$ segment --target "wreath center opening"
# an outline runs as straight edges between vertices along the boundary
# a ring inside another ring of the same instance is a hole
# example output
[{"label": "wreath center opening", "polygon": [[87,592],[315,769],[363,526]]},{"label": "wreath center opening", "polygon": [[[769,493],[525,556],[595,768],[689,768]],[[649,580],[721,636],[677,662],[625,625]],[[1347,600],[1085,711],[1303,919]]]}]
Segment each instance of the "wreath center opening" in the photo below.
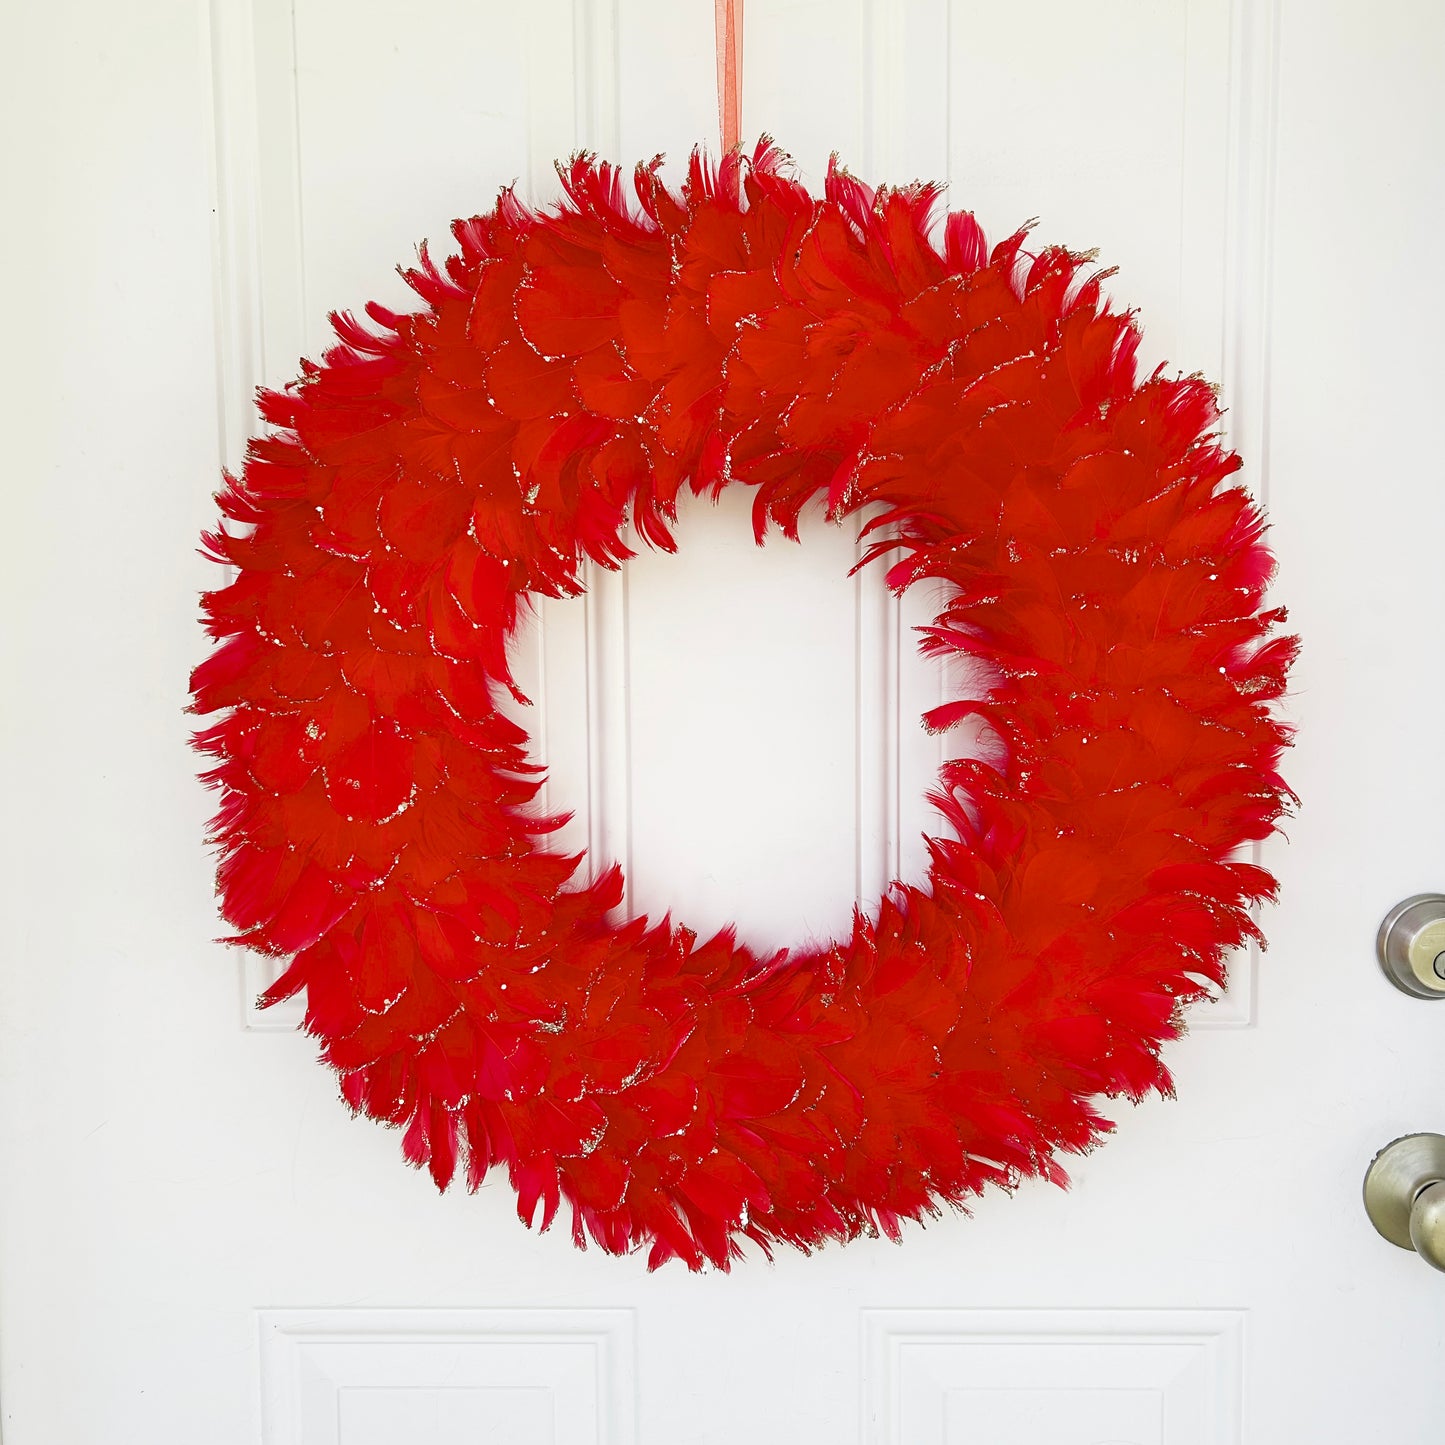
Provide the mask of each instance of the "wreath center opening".
[{"label": "wreath center opening", "polygon": [[922,832],[943,827],[924,795],[934,783],[943,743],[923,733],[918,714],[939,698],[938,664],[919,656],[911,624],[927,621],[925,599],[904,618],[884,587],[885,564],[875,562],[853,577],[861,517],[831,525],[817,508],[804,513],[797,543],[771,528],[761,548],[753,542],[750,489],[733,486],[717,500],[682,496],[673,555],[633,543],[637,555],[616,574],[589,568],[588,595],[560,602],[547,599],[511,642],[512,666],[533,706],[508,709],[529,732],[533,759],[548,767],[545,808],[573,815],[551,844],[561,852],[590,851],[583,868],[595,872],[616,861],[625,870],[627,914],[671,915],[702,934],[732,923],[742,942],[763,949],[821,943],[847,934],[855,904],[872,913],[891,880],[921,881],[927,868]]}]

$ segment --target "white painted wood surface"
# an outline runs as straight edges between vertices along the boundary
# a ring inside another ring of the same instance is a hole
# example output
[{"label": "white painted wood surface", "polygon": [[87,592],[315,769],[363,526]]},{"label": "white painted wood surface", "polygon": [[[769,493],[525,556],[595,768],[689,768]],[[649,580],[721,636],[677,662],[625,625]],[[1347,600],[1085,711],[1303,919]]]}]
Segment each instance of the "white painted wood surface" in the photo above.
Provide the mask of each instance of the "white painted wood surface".
[{"label": "white painted wood surface", "polygon": [[[397,1136],[348,1117],[291,1018],[249,1012],[259,972],[220,946],[184,706],[187,671],[202,653],[194,597],[215,578],[194,551],[219,466],[239,459],[256,382],[283,383],[323,342],[326,309],[405,297],[390,268],[509,182],[546,200],[553,157],[584,145],[629,162],[714,136],[712,14],[703,0],[210,0],[55,1],[7,15],[12,74],[4,93],[9,301],[3,743],[6,809],[0,984],[0,1430],[7,1445],[373,1445],[533,1445],[792,1445],[1329,1445],[1437,1439],[1445,1413],[1443,1281],[1369,1230],[1358,1185],[1373,1150],[1404,1131],[1445,1128],[1445,1014],[1392,993],[1372,968],[1373,927],[1398,897],[1445,884],[1442,605],[1436,561],[1445,512],[1437,436],[1445,282],[1433,254],[1445,213],[1442,13],[1407,0],[1370,9],[1341,0],[1019,0],[749,0],[743,131],[771,130],[816,183],[831,149],[869,180],[943,176],[996,237],[1037,214],[1041,233],[1120,265],[1113,294],[1143,309],[1150,355],[1221,380],[1231,436],[1272,509],[1282,597],[1306,643],[1289,706],[1301,729],[1287,772],[1305,802],[1288,841],[1265,849],[1286,896],[1264,919],[1273,943],[1172,1052],[1181,1097],[1118,1110],[1118,1137],[1076,1167],[1070,1194],[1036,1184],[888,1244],[875,1241],[700,1278],[601,1257],[519,1227],[505,1182],[442,1198],[399,1161]],[[891,604],[874,577],[846,580],[852,537],[824,526],[754,553],[737,505],[688,510],[678,558],[647,556],[544,617],[517,650],[538,704],[532,724],[577,841],[631,865],[632,903],[786,942],[829,933],[896,873],[916,877],[938,745],[915,722],[942,685],[909,643],[927,599]]]}]

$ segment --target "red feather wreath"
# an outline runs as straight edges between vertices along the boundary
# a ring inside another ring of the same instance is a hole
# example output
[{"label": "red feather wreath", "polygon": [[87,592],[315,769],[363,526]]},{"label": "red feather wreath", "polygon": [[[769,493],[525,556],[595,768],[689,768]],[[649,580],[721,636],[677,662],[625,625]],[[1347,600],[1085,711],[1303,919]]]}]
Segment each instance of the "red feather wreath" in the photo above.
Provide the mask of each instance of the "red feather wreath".
[{"label": "red feather wreath", "polygon": [[[445,1188],[460,1164],[470,1187],[504,1164],[523,1220],[547,1225],[566,1200],[576,1242],[726,1268],[744,1240],[801,1247],[882,1231],[1035,1174],[1063,1181],[1056,1154],[1087,1149],[1109,1128],[1089,1100],[1170,1088],[1158,1051],[1255,928],[1247,909],[1275,885],[1237,852],[1269,834],[1290,796],[1276,769],[1286,732],[1274,712],[1295,647],[1261,603],[1272,562],[1204,380],[1136,377],[1134,321],[1109,309],[1083,258],[1055,247],[1028,254],[1022,231],[989,251],[971,215],[951,213],[933,242],[936,186],[872,190],[835,168],[815,199],[766,143],[711,167],[696,155],[680,194],[640,166],[629,198],[616,169],[580,157],[562,172],[565,200],[538,214],[504,191],[491,214],[455,224],[456,256],[406,273],[423,309],[333,318],[339,342],[286,391],[261,393],[266,434],[218,498],[228,524],[206,543],[236,574],[203,603],[216,650],[193,674],[194,711],[220,717],[197,737],[218,788],[219,895],[238,942],[291,960],[265,1003],[306,990],[306,1021],[351,1108],[404,1130],[404,1154]],[[926,716],[932,729],[979,717],[1002,744],[997,759],[948,762],[932,797],[943,818],[923,887],[895,883],[845,940],[766,956],[669,921],[615,920],[622,874],[548,849],[525,732],[500,713],[509,638],[529,597],[578,594],[583,560],[622,566],[628,517],[648,544],[670,550],[679,490],[716,494],[729,485],[752,487],[755,531],[791,534],[813,498],[837,521],[874,507],[875,556],[901,547],[889,587],[939,579],[948,599],[922,644],[931,654],[982,659],[992,680]]]}]

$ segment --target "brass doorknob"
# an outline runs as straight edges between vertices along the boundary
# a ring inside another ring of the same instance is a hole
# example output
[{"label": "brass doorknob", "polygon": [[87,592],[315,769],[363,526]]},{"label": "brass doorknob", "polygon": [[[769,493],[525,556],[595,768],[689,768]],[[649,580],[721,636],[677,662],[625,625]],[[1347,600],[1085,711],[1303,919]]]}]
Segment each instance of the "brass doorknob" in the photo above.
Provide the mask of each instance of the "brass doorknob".
[{"label": "brass doorknob", "polygon": [[1416,998],[1445,999],[1445,895],[1428,893],[1407,898],[1390,910],[1382,922],[1377,937],[1377,958],[1387,978],[1400,990]]},{"label": "brass doorknob", "polygon": [[1414,1251],[1434,1269],[1445,1271],[1445,1136],[1422,1132],[1395,1140],[1376,1155],[1364,1179],[1364,1200],[1367,1213],[1378,1232],[1393,1244]]}]

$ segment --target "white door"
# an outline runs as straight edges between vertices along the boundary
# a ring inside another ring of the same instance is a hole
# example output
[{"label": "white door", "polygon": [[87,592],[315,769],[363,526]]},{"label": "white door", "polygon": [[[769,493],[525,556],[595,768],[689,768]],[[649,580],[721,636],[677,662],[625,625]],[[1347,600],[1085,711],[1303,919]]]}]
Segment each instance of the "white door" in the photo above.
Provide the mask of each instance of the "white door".
[{"label": "white door", "polygon": [[[1221,380],[1231,438],[1270,508],[1281,598],[1305,644],[1287,706],[1300,731],[1286,769],[1303,807],[1264,859],[1283,883],[1266,956],[1238,959],[1231,988],[1169,1052],[1179,1099],[1116,1109],[1117,1137],[1076,1166],[1070,1193],[1037,1182],[922,1230],[701,1276],[605,1256],[520,1227],[504,1180],[442,1196],[400,1161],[397,1135],[349,1117],[291,1016],[250,1010],[262,972],[221,945],[185,715],[187,672],[203,653],[195,598],[217,579],[195,550],[220,466],[241,456],[256,382],[283,383],[322,343],[329,308],[403,297],[390,267],[515,178],[538,201],[555,194],[550,162],[581,143],[630,162],[716,136],[712,7],[703,0],[57,0],[6,7],[6,330],[4,967],[0,977],[0,1403],[6,1445],[728,1445],[741,1440],[809,1445],[1426,1445],[1445,1430],[1445,1280],[1375,1235],[1360,1206],[1361,1173],[1377,1148],[1404,1132],[1445,1129],[1445,1012],[1391,990],[1371,959],[1376,922],[1400,897],[1445,884],[1440,454],[1445,10],[1424,0],[1018,0],[752,0],[747,9],[743,133],[772,132],[816,185],[832,148],[865,179],[943,178],[996,238],[1036,214],[1043,234],[1118,264],[1113,294],[1141,307],[1152,356]],[[918,875],[926,780],[940,753],[915,722],[938,688],[875,580],[845,581],[852,539],[824,528],[755,554],[737,506],[689,511],[677,559],[644,556],[581,603],[550,608],[519,663],[547,701],[536,728],[577,838],[630,863],[634,903],[784,941],[829,933],[896,870]],[[724,665],[704,673],[675,640],[704,634]],[[780,721],[766,739],[748,727],[763,705]]]}]

